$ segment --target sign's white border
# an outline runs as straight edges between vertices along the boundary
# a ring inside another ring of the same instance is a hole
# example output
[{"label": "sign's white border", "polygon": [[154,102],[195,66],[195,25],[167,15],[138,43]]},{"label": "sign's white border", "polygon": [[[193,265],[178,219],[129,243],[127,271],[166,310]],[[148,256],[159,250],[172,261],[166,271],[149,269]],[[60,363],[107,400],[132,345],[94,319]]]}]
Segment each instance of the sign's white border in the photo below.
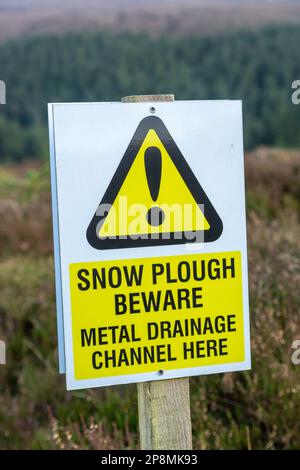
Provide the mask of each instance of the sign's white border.
[{"label": "sign's white border", "polygon": [[[243,296],[244,316],[245,361],[243,362],[211,366],[205,366],[176,370],[164,371],[163,377],[159,372],[151,372],[85,380],[74,380],[73,359],[69,361],[66,371],[66,357],[73,358],[72,349],[70,307],[67,315],[63,308],[63,301],[64,295],[63,291],[62,266],[60,243],[59,214],[57,179],[57,172],[54,113],[55,107],[63,106],[70,107],[74,106],[115,105],[124,107],[133,106],[141,108],[141,105],[149,107],[149,103],[124,104],[120,103],[57,103],[48,105],[50,153],[52,208],[56,291],[59,368],[60,373],[67,373],[67,386],[69,390],[113,385],[166,379],[209,374],[246,370],[251,368],[250,337],[249,316],[248,283],[247,252],[246,235],[241,247],[230,246],[225,250],[219,247],[214,248],[216,241],[204,250],[188,251],[184,253],[216,253],[222,251],[241,251],[242,257]],[[241,101],[203,101],[164,103],[159,103],[165,112],[168,106],[176,104],[188,104],[192,103],[210,104],[226,104],[234,106],[241,113]],[[129,249],[135,256],[127,256],[127,258],[157,257],[155,247],[146,253],[135,249]],[[182,254],[182,245],[176,245],[174,254]],[[242,127],[239,145],[243,152]],[[126,260],[126,250],[122,250],[124,254],[119,257]],[[111,258],[117,259],[117,254]],[[165,256],[171,254],[166,251]],[[70,306],[70,298],[67,304]],[[115,250],[120,254],[120,250]]]},{"label": "sign's white border", "polygon": [[48,109],[49,135],[50,159],[51,190],[52,208],[53,241],[54,249],[55,280],[56,302],[57,324],[58,348],[58,352],[59,372],[62,374],[66,372],[64,337],[63,315],[62,292],[61,265],[60,253],[59,234],[58,205],[57,188],[56,165],[55,140],[54,129],[53,106],[49,104]]}]

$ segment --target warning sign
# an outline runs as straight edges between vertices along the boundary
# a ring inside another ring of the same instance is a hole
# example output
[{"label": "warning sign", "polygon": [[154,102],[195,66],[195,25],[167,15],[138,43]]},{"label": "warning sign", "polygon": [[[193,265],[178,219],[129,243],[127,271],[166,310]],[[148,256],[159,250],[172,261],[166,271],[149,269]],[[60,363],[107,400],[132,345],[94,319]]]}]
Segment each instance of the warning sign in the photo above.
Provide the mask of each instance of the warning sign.
[{"label": "warning sign", "polygon": [[208,242],[215,241],[222,234],[222,221],[160,118],[153,116],[148,116],[141,121],[119,165],[87,230],[87,239],[94,248],[102,249],[184,243],[189,242]]},{"label": "warning sign", "polygon": [[241,257],[239,252],[204,255],[194,255],[119,261],[112,262],[78,263],[70,265],[72,327],[74,350],[75,378],[79,380],[154,371],[163,375],[165,370],[182,369],[202,366],[242,362],[245,357],[244,344]]},{"label": "warning sign", "polygon": [[236,101],[157,102],[153,108],[149,103],[78,103],[49,105],[51,175],[60,371],[66,373],[67,389],[76,389],[250,369],[251,364],[248,301],[248,286],[242,118],[241,102]]}]

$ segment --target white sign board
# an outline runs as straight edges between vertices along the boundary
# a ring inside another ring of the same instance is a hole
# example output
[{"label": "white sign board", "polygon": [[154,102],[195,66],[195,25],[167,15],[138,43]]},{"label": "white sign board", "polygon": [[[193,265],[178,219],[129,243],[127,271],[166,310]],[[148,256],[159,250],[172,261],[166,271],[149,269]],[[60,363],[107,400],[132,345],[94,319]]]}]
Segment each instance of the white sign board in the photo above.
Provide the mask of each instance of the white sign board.
[{"label": "white sign board", "polygon": [[67,389],[75,389],[250,369],[249,317],[242,118],[242,107],[239,101],[177,101],[164,103],[95,103],[49,104],[52,193],[60,365],[60,372],[66,371]]}]

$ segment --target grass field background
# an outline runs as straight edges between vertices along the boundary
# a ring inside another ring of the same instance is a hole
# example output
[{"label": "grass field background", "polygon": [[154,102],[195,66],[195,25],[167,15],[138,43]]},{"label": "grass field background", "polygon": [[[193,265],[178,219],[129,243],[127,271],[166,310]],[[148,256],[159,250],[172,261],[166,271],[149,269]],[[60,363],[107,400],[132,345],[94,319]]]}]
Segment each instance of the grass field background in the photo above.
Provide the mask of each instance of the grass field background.
[{"label": "grass field background", "polygon": [[[57,352],[49,181],[49,170],[47,164],[27,162],[19,165],[9,164],[0,166],[0,293],[0,326],[7,343],[7,365],[0,370],[0,448],[56,448],[129,449],[138,448],[137,409],[136,385],[66,392],[64,376],[59,376],[57,369]],[[274,449],[295,449],[299,447],[300,435],[299,368],[291,363],[292,341],[300,336],[299,297],[300,263],[300,178],[300,151],[260,148],[246,155],[246,170],[252,346],[253,366],[252,371],[195,378],[191,379],[191,401],[194,447],[198,449],[244,449],[251,448]]]}]

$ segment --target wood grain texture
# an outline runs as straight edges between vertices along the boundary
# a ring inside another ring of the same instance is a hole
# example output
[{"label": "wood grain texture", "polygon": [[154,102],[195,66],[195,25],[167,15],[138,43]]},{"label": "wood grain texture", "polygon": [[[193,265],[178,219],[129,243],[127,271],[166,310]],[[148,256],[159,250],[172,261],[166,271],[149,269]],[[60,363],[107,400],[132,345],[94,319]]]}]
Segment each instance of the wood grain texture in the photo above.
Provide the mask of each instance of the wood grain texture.
[{"label": "wood grain texture", "polygon": [[189,378],[181,378],[175,379],[155,381],[138,384],[138,397],[139,417],[140,439],[141,449],[150,450],[192,450],[192,436],[190,411]]},{"label": "wood grain texture", "polygon": [[172,94],[166,94],[164,95],[135,95],[123,97],[121,100],[124,103],[128,103],[147,102],[159,102],[174,101],[174,95]]},{"label": "wood grain texture", "polygon": [[[141,449],[150,450],[192,450],[192,435],[190,409],[189,378],[180,378],[141,383],[138,384],[138,398],[140,443]],[[125,103],[150,102],[159,102],[174,101],[174,95],[170,94],[164,95],[137,95],[124,97],[120,100]]]}]

